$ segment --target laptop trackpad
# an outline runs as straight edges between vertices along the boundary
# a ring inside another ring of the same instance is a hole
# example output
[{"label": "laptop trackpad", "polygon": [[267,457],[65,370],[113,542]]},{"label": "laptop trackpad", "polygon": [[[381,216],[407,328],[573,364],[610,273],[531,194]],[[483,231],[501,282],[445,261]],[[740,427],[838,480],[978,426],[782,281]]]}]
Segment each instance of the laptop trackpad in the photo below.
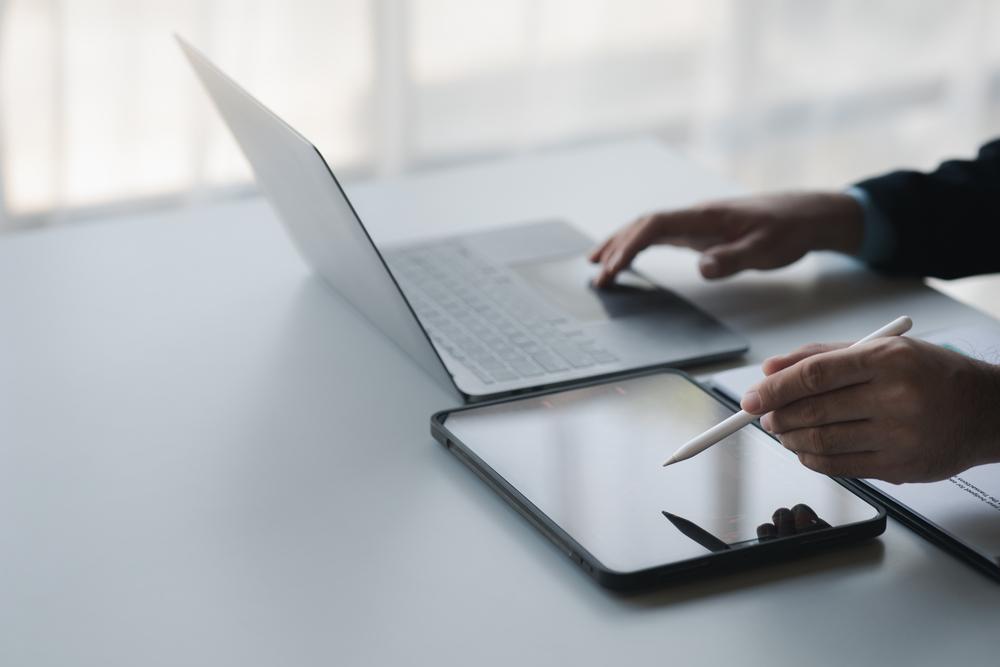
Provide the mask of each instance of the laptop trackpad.
[{"label": "laptop trackpad", "polygon": [[582,321],[590,321],[624,317],[664,310],[679,303],[677,297],[628,271],[619,274],[616,284],[599,290],[592,287],[590,283],[597,273],[597,267],[581,256],[512,264],[508,266],[544,299],[560,309]]}]

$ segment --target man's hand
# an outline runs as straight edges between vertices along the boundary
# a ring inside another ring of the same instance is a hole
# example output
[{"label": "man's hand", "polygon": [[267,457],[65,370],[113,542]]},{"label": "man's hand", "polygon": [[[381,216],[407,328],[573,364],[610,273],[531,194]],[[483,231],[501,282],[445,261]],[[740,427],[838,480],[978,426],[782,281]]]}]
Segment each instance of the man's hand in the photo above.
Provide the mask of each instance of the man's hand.
[{"label": "man's hand", "polygon": [[602,264],[602,270],[594,281],[596,287],[609,285],[620,271],[628,267],[638,253],[653,244],[669,244],[691,248],[703,252],[698,265],[705,278],[722,278],[746,269],[774,269],[790,264],[812,250],[833,250],[854,254],[860,247],[863,230],[862,211],[854,199],[845,194],[821,192],[765,195],[710,203],[683,210],[658,213],[643,217],[622,229],[594,250],[589,257],[591,262]]},{"label": "man's hand", "polygon": [[767,377],[744,395],[741,406],[751,414],[762,415],[761,426],[771,432],[809,468],[833,476],[883,479],[894,483],[942,480],[978,464],[1000,461],[1000,369],[928,343],[907,337],[890,337],[847,349],[846,345],[809,345],[787,355],[767,359],[762,368]]}]

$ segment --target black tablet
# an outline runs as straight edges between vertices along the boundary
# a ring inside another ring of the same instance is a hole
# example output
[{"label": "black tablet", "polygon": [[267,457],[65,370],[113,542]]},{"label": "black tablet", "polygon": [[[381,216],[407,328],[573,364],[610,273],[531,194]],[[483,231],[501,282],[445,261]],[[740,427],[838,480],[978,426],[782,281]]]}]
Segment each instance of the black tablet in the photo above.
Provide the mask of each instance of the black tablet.
[{"label": "black tablet", "polygon": [[699,574],[732,569],[788,557],[878,535],[885,530],[885,510],[838,481],[805,469],[793,455],[757,426],[749,426],[696,457],[666,468],[661,463],[681,444],[733,413],[732,409],[681,372],[657,371],[436,413],[432,418],[432,433],[602,585],[619,590],[640,589]]}]

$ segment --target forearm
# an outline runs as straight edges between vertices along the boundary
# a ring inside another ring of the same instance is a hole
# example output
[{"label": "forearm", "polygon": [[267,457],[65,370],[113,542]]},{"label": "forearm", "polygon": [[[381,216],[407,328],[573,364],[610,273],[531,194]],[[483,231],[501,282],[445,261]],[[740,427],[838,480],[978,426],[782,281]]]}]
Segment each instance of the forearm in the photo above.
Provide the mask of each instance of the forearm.
[{"label": "forearm", "polygon": [[932,172],[898,171],[858,183],[874,207],[890,224],[894,246],[888,255],[871,259],[869,263],[876,268],[894,273],[951,278],[1000,270],[1000,254],[994,252],[1000,237],[1000,148],[999,141],[985,145],[974,160],[953,160],[945,162]]}]

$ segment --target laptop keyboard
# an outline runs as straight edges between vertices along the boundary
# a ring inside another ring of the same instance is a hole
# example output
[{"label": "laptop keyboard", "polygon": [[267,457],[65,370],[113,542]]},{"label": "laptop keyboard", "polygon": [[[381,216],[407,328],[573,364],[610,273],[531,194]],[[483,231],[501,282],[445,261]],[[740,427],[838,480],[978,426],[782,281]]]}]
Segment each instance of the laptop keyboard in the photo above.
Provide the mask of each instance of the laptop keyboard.
[{"label": "laptop keyboard", "polygon": [[392,252],[387,258],[415,312],[437,346],[444,349],[486,384],[505,382],[618,362],[618,358],[585,334],[573,320],[533,305],[535,301],[511,272],[491,264],[457,241]]}]

